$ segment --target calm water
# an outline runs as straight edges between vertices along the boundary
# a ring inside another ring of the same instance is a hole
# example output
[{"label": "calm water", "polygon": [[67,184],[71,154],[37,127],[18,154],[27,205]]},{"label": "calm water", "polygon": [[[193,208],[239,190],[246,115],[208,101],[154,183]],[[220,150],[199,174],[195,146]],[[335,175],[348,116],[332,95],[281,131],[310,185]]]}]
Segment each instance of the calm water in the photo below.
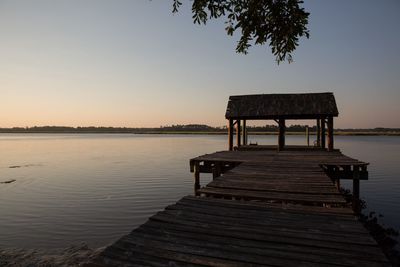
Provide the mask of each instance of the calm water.
[{"label": "calm water", "polygon": [[[71,244],[83,241],[95,248],[111,243],[137,226],[145,222],[148,217],[184,196],[193,192],[193,180],[189,168],[189,159],[198,155],[226,149],[226,136],[186,135],[84,135],[36,134],[28,135],[8,134],[0,134],[0,182],[15,179],[14,183],[0,184],[0,246],[7,247],[46,248],[61,248]],[[367,201],[369,208],[385,215],[384,220],[387,225],[400,228],[400,137],[344,137],[335,138],[335,145],[348,155],[369,162],[370,180],[361,182],[361,194]],[[249,140],[263,144],[276,144],[276,136],[250,136]],[[288,144],[302,144],[306,141],[300,136],[289,136]],[[204,184],[208,178],[201,180]]]}]

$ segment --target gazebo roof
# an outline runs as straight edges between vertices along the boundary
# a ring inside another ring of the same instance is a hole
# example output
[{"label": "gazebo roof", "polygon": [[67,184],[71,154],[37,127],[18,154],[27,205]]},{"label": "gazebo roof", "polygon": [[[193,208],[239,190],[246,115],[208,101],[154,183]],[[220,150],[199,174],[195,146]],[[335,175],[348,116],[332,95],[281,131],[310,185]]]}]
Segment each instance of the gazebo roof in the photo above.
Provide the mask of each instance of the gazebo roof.
[{"label": "gazebo roof", "polygon": [[338,111],[333,93],[329,92],[325,93],[313,93],[291,94],[268,94],[248,95],[230,96],[225,117],[228,119],[249,119],[253,120],[262,119],[315,119],[330,116],[338,117]]}]

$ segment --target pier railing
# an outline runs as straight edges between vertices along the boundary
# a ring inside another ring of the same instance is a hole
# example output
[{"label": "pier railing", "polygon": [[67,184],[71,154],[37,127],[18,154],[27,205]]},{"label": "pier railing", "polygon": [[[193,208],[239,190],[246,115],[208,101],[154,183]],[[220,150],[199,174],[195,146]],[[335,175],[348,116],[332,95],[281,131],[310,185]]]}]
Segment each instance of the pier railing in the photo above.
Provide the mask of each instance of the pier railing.
[{"label": "pier railing", "polygon": [[368,174],[367,167],[370,163],[352,164],[343,164],[345,163],[337,164],[326,164],[322,163],[320,165],[324,170],[329,177],[335,182],[336,187],[340,190],[341,185],[340,180],[353,180],[352,191],[352,197],[353,197],[352,201],[353,209],[357,215],[361,212],[360,201],[360,180],[368,180]]}]

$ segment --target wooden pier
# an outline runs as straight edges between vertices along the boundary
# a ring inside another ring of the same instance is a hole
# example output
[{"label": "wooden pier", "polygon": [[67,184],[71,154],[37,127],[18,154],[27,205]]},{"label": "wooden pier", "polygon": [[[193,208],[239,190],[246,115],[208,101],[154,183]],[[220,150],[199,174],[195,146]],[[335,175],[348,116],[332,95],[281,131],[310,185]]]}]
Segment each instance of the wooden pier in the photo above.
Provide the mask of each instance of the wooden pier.
[{"label": "wooden pier", "polygon": [[349,175],[365,176],[364,163],[345,156],[339,152],[271,151],[225,151],[198,157],[191,160],[191,167],[197,178],[202,172],[214,174],[215,178],[203,188],[198,188],[195,196],[187,196],[153,216],[144,224],[105,249],[91,266],[391,266],[377,244],[358,220],[324,168],[337,168],[334,173],[340,173],[350,167]]},{"label": "wooden pier", "polygon": [[[338,207],[345,204],[345,200],[339,191],[340,179],[350,179],[357,180],[354,192],[359,192],[359,179],[367,179],[368,175],[366,168],[368,164],[345,156],[339,151],[330,152],[322,151],[288,151],[262,150],[260,151],[224,151],[198,157],[191,160],[191,171],[195,173],[195,194],[220,198],[228,197],[238,200],[262,200],[270,202],[278,201],[279,202],[310,205]],[[214,180],[205,187],[200,189],[200,173],[212,173]],[[355,200],[355,205],[359,202]],[[359,194],[354,196],[358,198]]]},{"label": "wooden pier", "polygon": [[351,213],[350,209],[343,208],[331,209],[285,205],[265,204],[209,198],[201,198],[188,196],[150,218],[148,222],[128,234],[106,249],[92,266],[391,266],[376,243]]},{"label": "wooden pier", "polygon": [[[147,222],[109,246],[91,263],[85,266],[99,267],[110,266],[391,266],[389,262],[375,241],[357,219],[360,180],[368,179],[367,163],[343,155],[340,151],[333,148],[333,137],[327,150],[320,140],[326,138],[319,135],[317,145],[313,147],[289,147],[284,145],[284,138],[280,134],[278,147],[264,146],[246,146],[247,134],[242,135],[238,129],[237,148],[232,148],[232,135],[228,134],[229,150],[203,155],[190,160],[190,169],[194,174],[194,195],[184,197],[175,204],[149,218]],[[353,179],[354,200],[348,204],[339,190],[341,179]],[[201,188],[201,173],[212,173],[213,180]],[[230,133],[234,124],[229,119]],[[320,126],[323,119],[317,119]],[[334,123],[330,119],[330,129]]]}]

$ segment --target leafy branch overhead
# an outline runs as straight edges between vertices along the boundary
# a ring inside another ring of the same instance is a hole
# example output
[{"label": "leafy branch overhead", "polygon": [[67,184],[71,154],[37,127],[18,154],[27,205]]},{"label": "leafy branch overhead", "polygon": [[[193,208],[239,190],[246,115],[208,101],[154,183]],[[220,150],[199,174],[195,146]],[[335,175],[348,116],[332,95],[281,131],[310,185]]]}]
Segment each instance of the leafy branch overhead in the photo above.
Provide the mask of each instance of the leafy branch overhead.
[{"label": "leafy branch overhead", "polygon": [[[300,37],[304,36],[309,38],[309,32],[307,28],[309,14],[301,6],[304,2],[300,0],[193,0],[192,9],[194,23],[201,24],[206,24],[208,19],[226,18],[226,30],[228,35],[232,35],[236,30],[240,31],[241,35],[236,48],[236,52],[247,54],[249,48],[252,44],[261,45],[268,43],[278,63],[285,60],[292,62],[292,53],[298,45]],[[173,0],[173,13],[176,13],[182,4],[182,0]]]}]

